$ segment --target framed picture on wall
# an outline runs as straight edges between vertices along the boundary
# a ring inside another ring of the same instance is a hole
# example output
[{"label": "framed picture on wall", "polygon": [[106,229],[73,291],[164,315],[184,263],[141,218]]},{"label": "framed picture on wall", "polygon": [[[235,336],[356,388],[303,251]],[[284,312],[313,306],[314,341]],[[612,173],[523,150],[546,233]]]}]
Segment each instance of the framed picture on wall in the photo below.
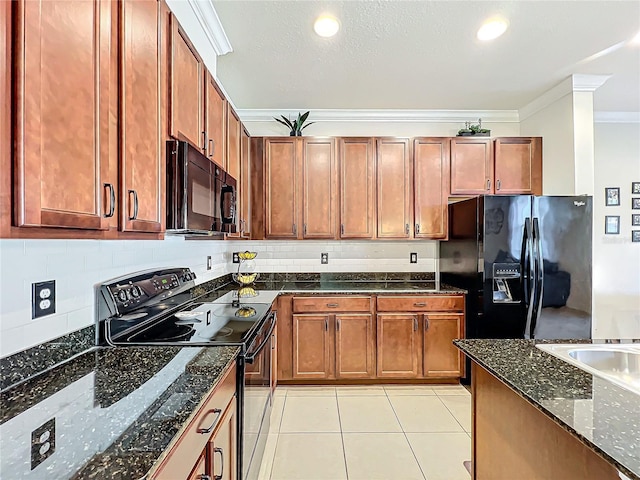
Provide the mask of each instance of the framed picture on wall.
[{"label": "framed picture on wall", "polygon": [[632,198],[632,209],[636,210],[640,210],[640,197],[636,198]]},{"label": "framed picture on wall", "polygon": [[605,190],[605,201],[606,206],[620,206],[620,187],[606,187]]},{"label": "framed picture on wall", "polygon": [[640,242],[640,230],[632,230],[632,242]]},{"label": "framed picture on wall", "polygon": [[605,216],[605,234],[620,234],[620,216]]},{"label": "framed picture on wall", "polygon": [[632,182],[632,186],[631,190],[632,194],[636,195],[640,195],[640,182]]}]

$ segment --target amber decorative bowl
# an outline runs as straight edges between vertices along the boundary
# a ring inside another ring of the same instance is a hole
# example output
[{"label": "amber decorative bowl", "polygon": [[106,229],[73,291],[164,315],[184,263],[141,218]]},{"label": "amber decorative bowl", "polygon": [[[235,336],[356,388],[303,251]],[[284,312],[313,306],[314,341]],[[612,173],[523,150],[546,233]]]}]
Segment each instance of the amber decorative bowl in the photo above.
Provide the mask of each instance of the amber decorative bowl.
[{"label": "amber decorative bowl", "polygon": [[249,285],[253,283],[258,279],[259,275],[258,273],[238,273],[233,275],[234,281],[242,285]]},{"label": "amber decorative bowl", "polygon": [[247,251],[243,252],[239,252],[238,255],[239,259],[244,261],[247,260],[253,260],[257,256],[257,252],[254,252]]}]

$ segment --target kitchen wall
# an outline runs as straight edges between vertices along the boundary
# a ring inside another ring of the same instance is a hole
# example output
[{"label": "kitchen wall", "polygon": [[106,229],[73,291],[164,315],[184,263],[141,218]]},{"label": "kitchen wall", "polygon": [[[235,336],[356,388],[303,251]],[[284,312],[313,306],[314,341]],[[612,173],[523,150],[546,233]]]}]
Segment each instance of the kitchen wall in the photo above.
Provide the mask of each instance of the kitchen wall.
[{"label": "kitchen wall", "polygon": [[[94,322],[94,285],[127,273],[157,267],[178,266],[190,267],[198,275],[197,284],[227,273],[228,247],[224,241],[186,241],[181,237],[168,237],[165,241],[151,240],[103,241],[99,240],[0,240],[0,358],[90,325]],[[31,316],[31,283],[56,279],[56,313],[33,320]],[[206,271],[206,258],[212,255],[212,270]]]},{"label": "kitchen wall", "polygon": [[[427,272],[437,272],[438,241],[355,241],[351,240],[337,241],[306,241],[272,241],[228,242],[230,251],[240,251],[249,250],[258,252],[255,262],[255,271],[260,272]],[[320,263],[320,255],[324,252],[329,253],[329,263],[325,265]],[[411,264],[408,257],[411,252],[418,253],[418,264]],[[231,265],[231,270],[236,271],[238,265]]]},{"label": "kitchen wall", "polygon": [[[595,175],[593,269],[594,319],[593,333],[594,337],[603,338],[629,337],[640,338],[640,243],[631,243],[631,212],[640,214],[640,210],[631,210],[631,181],[640,181],[640,123],[595,123]],[[604,235],[604,215],[620,215],[620,235]],[[620,207],[605,206],[605,187],[620,187]]]}]

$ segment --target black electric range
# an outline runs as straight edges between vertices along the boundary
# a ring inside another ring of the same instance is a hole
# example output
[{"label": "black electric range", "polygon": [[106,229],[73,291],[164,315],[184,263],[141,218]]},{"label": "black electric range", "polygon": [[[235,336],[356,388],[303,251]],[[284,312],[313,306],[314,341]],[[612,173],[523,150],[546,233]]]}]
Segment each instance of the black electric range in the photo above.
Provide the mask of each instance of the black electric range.
[{"label": "black electric range", "polygon": [[133,346],[175,346],[192,347],[239,346],[237,389],[238,427],[238,450],[237,477],[242,480],[257,480],[268,432],[274,377],[272,355],[275,350],[275,335],[276,315],[271,310],[271,303],[257,303],[254,299],[228,295],[212,300],[216,296],[209,293],[194,298],[195,274],[187,268],[171,268],[133,273],[101,284],[96,287],[97,344],[120,347]]}]

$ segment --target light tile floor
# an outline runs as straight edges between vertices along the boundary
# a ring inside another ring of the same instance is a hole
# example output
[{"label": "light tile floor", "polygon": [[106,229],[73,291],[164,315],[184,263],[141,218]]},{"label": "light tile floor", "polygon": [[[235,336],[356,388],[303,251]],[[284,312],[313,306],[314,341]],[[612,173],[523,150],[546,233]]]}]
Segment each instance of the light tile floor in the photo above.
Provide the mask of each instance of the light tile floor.
[{"label": "light tile floor", "polygon": [[459,480],[469,480],[470,476],[462,462],[471,458],[471,396],[465,388],[457,385],[337,387],[278,387],[275,394],[270,433],[260,472],[260,480]]}]

